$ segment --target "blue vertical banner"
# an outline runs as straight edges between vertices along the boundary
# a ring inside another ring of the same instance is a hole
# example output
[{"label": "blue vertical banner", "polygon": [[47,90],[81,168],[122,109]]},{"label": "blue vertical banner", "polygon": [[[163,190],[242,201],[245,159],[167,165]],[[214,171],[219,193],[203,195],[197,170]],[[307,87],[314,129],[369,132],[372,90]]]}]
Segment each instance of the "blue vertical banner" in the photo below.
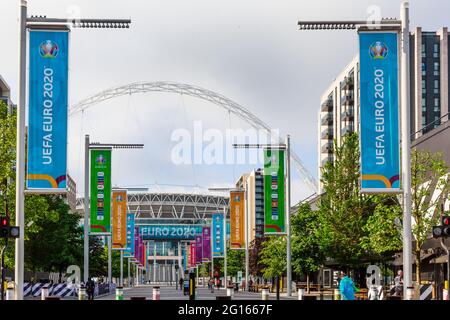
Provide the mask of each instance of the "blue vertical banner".
[{"label": "blue vertical banner", "polygon": [[212,243],[213,249],[212,247],[213,256],[214,258],[223,257],[224,255],[224,218],[223,214],[213,214],[212,217],[212,233],[211,235],[212,239]]},{"label": "blue vertical banner", "polygon": [[394,32],[361,32],[359,36],[360,44],[360,94],[361,134],[360,138],[361,148],[361,192],[380,193],[400,191],[400,151],[399,128],[399,89],[398,34]]},{"label": "blue vertical banner", "polygon": [[135,230],[135,218],[134,214],[130,213],[127,213],[126,234],[126,248],[124,252],[124,257],[133,257],[134,253],[134,240],[135,234],[134,236]]},{"label": "blue vertical banner", "polygon": [[66,189],[67,157],[67,129],[68,107],[68,31],[43,31],[31,30],[29,40],[29,107],[27,173],[27,189],[48,190]]}]

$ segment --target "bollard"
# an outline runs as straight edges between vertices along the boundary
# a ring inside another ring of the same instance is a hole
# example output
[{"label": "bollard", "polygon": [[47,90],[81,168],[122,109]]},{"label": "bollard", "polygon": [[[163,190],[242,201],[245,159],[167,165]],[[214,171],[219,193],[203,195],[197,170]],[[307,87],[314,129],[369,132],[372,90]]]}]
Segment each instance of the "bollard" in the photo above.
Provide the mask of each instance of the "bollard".
[{"label": "bollard", "polygon": [[234,286],[227,286],[227,296],[228,296],[232,298],[233,298],[234,292]]},{"label": "bollard", "polygon": [[341,300],[341,296],[340,291],[339,289],[334,289],[333,300]]},{"label": "bollard", "polygon": [[122,286],[118,286],[117,288],[116,286],[116,300],[124,300],[123,292],[123,288]]},{"label": "bollard", "polygon": [[14,300],[14,288],[12,287],[8,287],[6,293],[6,300]]},{"label": "bollard", "polygon": [[79,300],[86,300],[86,287],[83,285],[81,285],[79,291],[78,301]]},{"label": "bollard", "polygon": [[262,288],[262,300],[269,300],[269,287],[266,286]]},{"label": "bollard", "polygon": [[153,286],[153,300],[160,300],[160,288],[159,286],[155,286],[154,288]]},{"label": "bollard", "polygon": [[46,300],[46,297],[50,296],[49,295],[49,290],[48,285],[44,285],[41,290],[41,300]]},{"label": "bollard", "polygon": [[406,294],[406,299],[404,300],[414,300],[414,296],[415,290],[414,292],[414,287],[407,287]]},{"label": "bollard", "polygon": [[299,288],[298,291],[298,300],[303,300],[304,294],[305,289],[303,288]]},{"label": "bollard", "polygon": [[378,300],[378,290],[376,286],[371,286],[369,290],[368,295],[369,300]]}]

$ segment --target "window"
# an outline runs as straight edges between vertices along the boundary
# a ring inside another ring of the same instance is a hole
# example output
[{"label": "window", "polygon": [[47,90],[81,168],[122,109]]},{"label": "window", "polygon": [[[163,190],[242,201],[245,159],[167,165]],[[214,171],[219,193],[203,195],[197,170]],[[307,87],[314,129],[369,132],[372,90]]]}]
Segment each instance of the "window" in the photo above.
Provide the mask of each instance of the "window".
[{"label": "window", "polygon": [[422,76],[426,76],[426,65],[423,61],[422,64]]},{"label": "window", "polygon": [[426,45],[423,43],[421,48],[422,58],[425,58],[426,56]]},{"label": "window", "polygon": [[439,94],[439,80],[434,80],[434,94]]},{"label": "window", "polygon": [[424,116],[422,116],[422,127],[424,128],[426,125],[426,117]]},{"label": "window", "polygon": [[435,107],[439,107],[440,98],[439,100],[439,98],[435,98],[434,101],[434,105]]},{"label": "window", "polygon": [[438,62],[434,62],[434,76],[439,76],[440,72],[439,73],[440,69],[440,63]]},{"label": "window", "polygon": [[433,53],[433,57],[435,58],[439,58],[440,45],[437,43],[434,44]]},{"label": "window", "polygon": [[426,88],[426,81],[424,80],[422,80],[422,90],[425,90]]}]

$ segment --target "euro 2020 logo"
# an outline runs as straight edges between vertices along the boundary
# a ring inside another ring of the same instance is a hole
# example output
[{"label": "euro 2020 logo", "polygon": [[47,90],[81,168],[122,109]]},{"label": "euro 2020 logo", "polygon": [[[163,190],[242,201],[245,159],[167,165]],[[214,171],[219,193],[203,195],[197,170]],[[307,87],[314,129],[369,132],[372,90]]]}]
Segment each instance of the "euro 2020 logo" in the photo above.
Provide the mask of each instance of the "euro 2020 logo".
[{"label": "euro 2020 logo", "polygon": [[384,60],[388,55],[388,48],[385,43],[384,43],[380,41],[376,41],[370,46],[369,50],[369,54],[372,59],[377,60]]},{"label": "euro 2020 logo", "polygon": [[53,59],[56,58],[59,52],[59,48],[57,44],[54,42],[50,40],[45,40],[47,41],[42,42],[39,47],[39,52],[42,58],[49,58]]}]

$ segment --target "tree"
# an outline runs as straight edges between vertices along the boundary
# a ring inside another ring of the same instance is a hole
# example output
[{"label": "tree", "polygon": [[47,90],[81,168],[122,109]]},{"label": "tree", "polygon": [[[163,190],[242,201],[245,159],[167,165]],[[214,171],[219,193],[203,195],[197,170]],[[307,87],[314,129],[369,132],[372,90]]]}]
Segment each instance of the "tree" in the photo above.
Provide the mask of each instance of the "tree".
[{"label": "tree", "polygon": [[367,234],[363,242],[363,247],[379,255],[385,255],[390,256],[394,253],[402,249],[401,225],[402,217],[402,212],[398,197],[377,196],[374,202],[377,203],[373,215],[370,216],[364,228]]},{"label": "tree", "polygon": [[334,259],[343,266],[350,267],[360,266],[361,257],[367,253],[362,245],[362,241],[366,234],[364,227],[368,218],[373,210],[372,197],[360,194],[359,186],[360,170],[359,160],[360,162],[359,141],[357,134],[352,134],[344,137],[342,145],[338,146],[336,140],[334,144],[335,156],[335,160],[326,164],[322,171],[322,182],[325,193],[320,199],[319,204],[319,219],[318,238],[326,256]]},{"label": "tree", "polygon": [[413,221],[412,233],[415,240],[415,246],[414,250],[416,261],[416,280],[419,285],[421,282],[421,251],[424,244],[429,237],[433,225],[436,225],[439,219],[439,214],[441,209],[439,204],[443,203],[443,200],[447,198],[449,189],[448,167],[442,157],[442,153],[431,153],[427,151],[419,151],[413,149],[411,159],[411,178],[412,206],[411,213]]},{"label": "tree", "polygon": [[278,276],[282,276],[286,271],[286,242],[285,237],[279,236],[270,236],[263,244],[263,248],[260,254],[260,262],[263,267],[263,277],[267,279],[272,278]]},{"label": "tree", "polygon": [[[120,251],[118,250],[112,250],[112,277],[119,278],[120,278]],[[123,258],[123,276],[126,277],[128,273],[128,265],[127,258]]]},{"label": "tree", "polygon": [[319,227],[319,219],[318,212],[313,211],[308,203],[305,203],[300,206],[297,214],[291,217],[292,237],[292,268],[294,273],[301,274],[305,274],[307,277],[307,290],[309,293],[309,278],[310,274],[317,271],[324,260],[325,256],[322,250],[318,236],[316,232]]}]

